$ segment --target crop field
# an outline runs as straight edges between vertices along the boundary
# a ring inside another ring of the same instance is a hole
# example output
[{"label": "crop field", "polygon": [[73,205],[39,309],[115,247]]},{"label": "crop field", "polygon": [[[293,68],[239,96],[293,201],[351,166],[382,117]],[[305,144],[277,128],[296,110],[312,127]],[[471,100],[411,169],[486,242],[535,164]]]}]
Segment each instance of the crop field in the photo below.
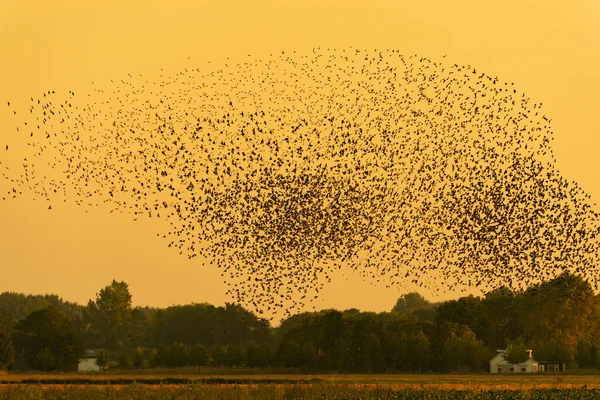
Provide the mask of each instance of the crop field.
[{"label": "crop field", "polygon": [[600,399],[600,375],[583,376],[575,375],[444,375],[432,374],[408,375],[197,375],[99,374],[0,374],[0,399],[208,399],[405,399]]}]

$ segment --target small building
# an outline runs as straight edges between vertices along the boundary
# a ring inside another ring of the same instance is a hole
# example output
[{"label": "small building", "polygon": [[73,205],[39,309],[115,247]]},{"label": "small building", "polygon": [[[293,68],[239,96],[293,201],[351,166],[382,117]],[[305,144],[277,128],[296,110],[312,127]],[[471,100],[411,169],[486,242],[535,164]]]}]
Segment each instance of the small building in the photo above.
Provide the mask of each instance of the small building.
[{"label": "small building", "polygon": [[98,351],[97,349],[86,349],[82,358],[80,358],[78,364],[78,369],[77,367],[78,372],[82,372],[101,371],[101,368],[96,363]]},{"label": "small building", "polygon": [[490,360],[490,373],[531,373],[544,372],[544,370],[539,371],[539,363],[535,361],[532,355],[532,350],[527,350],[529,353],[529,358],[525,362],[517,364],[509,364],[507,360],[504,358],[504,354],[505,350],[497,350],[498,354]]},{"label": "small building", "polygon": [[539,372],[551,372],[549,373],[565,372],[566,370],[566,365],[563,363],[559,363],[543,361],[539,361],[539,369],[538,367]]}]

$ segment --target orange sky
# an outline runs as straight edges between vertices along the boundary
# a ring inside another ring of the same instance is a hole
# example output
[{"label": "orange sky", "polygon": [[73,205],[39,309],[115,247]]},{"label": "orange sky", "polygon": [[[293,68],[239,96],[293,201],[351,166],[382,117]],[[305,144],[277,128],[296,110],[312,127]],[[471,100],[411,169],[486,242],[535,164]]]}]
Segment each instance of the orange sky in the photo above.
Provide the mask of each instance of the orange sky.
[{"label": "orange sky", "polygon": [[[473,0],[401,1],[397,0],[351,1],[304,0],[202,1],[165,1],[145,0],[88,2],[71,0],[65,1],[1,0],[0,13],[0,145],[11,140],[16,122],[6,106],[6,100],[26,110],[28,99],[46,90],[74,91],[85,94],[95,81],[96,87],[132,73],[157,76],[162,67],[166,73],[188,67],[210,68],[229,57],[236,60],[251,54],[257,58],[281,50],[308,51],[314,47],[395,48],[406,54],[419,54],[436,60],[446,54],[449,62],[469,64],[504,81],[512,82],[535,101],[542,103],[555,131],[554,147],[558,168],[568,179],[577,181],[595,200],[600,198],[600,156],[600,118],[600,4],[597,0],[559,1],[506,0],[501,2]],[[179,255],[156,237],[161,221],[149,220],[132,221],[131,216],[111,214],[102,209],[85,210],[72,204],[56,205],[52,211],[39,200],[27,196],[0,203],[0,290],[33,293],[57,293],[65,299],[84,303],[113,279],[129,282],[135,304],[161,306],[193,302],[221,304],[228,300],[219,270]],[[373,285],[350,273],[326,286],[316,308],[357,308],[376,311],[390,310],[401,291]],[[432,300],[456,297],[459,293],[423,293]],[[0,150],[0,161],[9,157]]]}]

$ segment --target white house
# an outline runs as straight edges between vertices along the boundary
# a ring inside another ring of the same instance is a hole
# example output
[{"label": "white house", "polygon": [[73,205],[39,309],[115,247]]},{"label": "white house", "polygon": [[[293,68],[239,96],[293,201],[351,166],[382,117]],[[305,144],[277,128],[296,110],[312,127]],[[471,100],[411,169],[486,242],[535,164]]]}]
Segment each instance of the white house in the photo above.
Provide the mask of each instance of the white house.
[{"label": "white house", "polygon": [[543,372],[543,369],[539,371],[539,363],[535,361],[532,355],[532,350],[527,350],[529,353],[529,359],[523,363],[515,364],[509,364],[507,360],[504,357],[504,350],[497,350],[498,354],[490,360],[490,373],[532,373]]},{"label": "white house", "polygon": [[100,371],[101,369],[96,363],[97,356],[98,350],[92,349],[86,349],[84,353],[83,357],[79,359],[78,366],[78,372]]},{"label": "white house", "polygon": [[566,365],[553,362],[543,361],[536,361],[532,355],[532,350],[526,350],[529,354],[529,359],[523,363],[517,364],[510,364],[505,360],[504,355],[505,350],[497,350],[498,354],[490,360],[490,373],[522,373],[565,372],[566,370]]}]

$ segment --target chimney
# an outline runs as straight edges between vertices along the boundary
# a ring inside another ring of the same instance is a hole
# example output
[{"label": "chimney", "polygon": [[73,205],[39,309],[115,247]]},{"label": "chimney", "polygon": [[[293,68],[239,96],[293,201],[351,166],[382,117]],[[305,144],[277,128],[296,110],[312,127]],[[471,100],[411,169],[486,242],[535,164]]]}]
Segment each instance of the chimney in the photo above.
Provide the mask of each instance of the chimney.
[{"label": "chimney", "polygon": [[532,358],[532,350],[527,350],[525,351],[529,352],[529,358]]}]

